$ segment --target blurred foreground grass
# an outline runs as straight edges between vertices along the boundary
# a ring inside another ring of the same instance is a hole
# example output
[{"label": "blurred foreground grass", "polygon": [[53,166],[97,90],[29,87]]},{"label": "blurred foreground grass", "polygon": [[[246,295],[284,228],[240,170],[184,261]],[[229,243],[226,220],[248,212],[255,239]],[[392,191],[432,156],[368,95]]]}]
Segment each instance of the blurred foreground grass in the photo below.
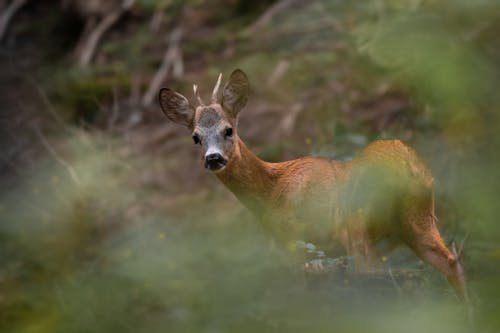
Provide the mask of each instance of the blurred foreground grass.
[{"label": "blurred foreground grass", "polygon": [[[78,181],[73,180],[65,167],[51,158],[41,161],[31,178],[20,181],[15,190],[2,195],[0,200],[2,223],[0,231],[2,261],[0,287],[2,291],[0,321],[2,331],[25,332],[205,332],[305,331],[329,332],[333,329],[342,332],[470,332],[466,312],[442,277],[428,266],[422,267],[410,253],[398,250],[386,263],[391,275],[356,276],[342,271],[329,274],[305,274],[302,269],[303,264],[275,245],[245,210],[222,190],[198,199],[194,197],[179,207],[161,211],[161,193],[134,186],[138,171],[152,163],[148,154],[136,161],[123,154],[122,142],[80,130],[73,130],[63,145],[58,146],[78,176]],[[488,242],[475,239],[466,245],[466,266],[470,273],[470,285],[479,326],[487,332],[494,332],[498,302],[495,293],[499,268],[484,268],[498,263],[499,256],[482,247],[476,254],[467,250]],[[160,200],[157,207],[148,208],[153,200]]]},{"label": "blurred foreground grass", "polygon": [[[124,103],[115,130],[97,126],[58,128],[50,118],[46,138],[57,155],[46,149],[29,163],[16,165],[0,196],[0,331],[11,332],[360,332],[470,332],[465,309],[457,302],[447,282],[430,267],[420,265],[410,253],[398,250],[385,262],[393,276],[354,276],[342,271],[325,274],[304,274],[303,264],[272,242],[252,217],[214,178],[203,172],[187,132],[172,129],[143,110]],[[500,13],[497,1],[372,1],[354,4],[343,1],[314,1],[292,5],[251,35],[246,28],[247,18],[228,19],[225,12],[185,38],[184,50],[188,72],[185,78],[167,83],[188,91],[193,79],[207,92],[219,71],[226,73],[240,66],[250,75],[254,94],[240,121],[242,137],[261,155],[274,160],[309,154],[348,158],[369,141],[378,138],[403,138],[418,150],[431,167],[436,179],[438,217],[446,240],[464,244],[462,254],[472,296],[477,331],[494,333],[500,329],[500,231],[498,205],[500,182],[499,51],[498,32]],[[111,117],[101,105],[132,86],[129,72],[153,70],[160,58],[140,48],[152,39],[150,30],[140,28],[130,43],[128,29],[104,43],[101,59],[111,59],[85,71],[52,61],[38,72],[59,115],[66,119],[103,120]],[[154,120],[136,127],[127,122],[128,113],[149,116]],[[205,2],[189,2],[191,12],[204,14]],[[47,114],[48,104],[34,110],[35,120]],[[302,105],[295,118],[288,118],[294,105]],[[40,136],[25,136],[34,145],[40,142]],[[280,63],[285,73],[272,77]],[[15,104],[30,103],[22,95]],[[188,69],[199,67],[205,60],[206,70]]]},{"label": "blurred foreground grass", "polygon": [[[0,230],[2,262],[0,285],[2,291],[0,323],[3,331],[28,332],[186,332],[325,331],[376,332],[397,331],[404,328],[409,331],[467,332],[467,326],[463,308],[456,301],[447,284],[436,274],[432,283],[425,277],[417,278],[415,284],[405,276],[402,291],[393,285],[397,282],[379,277],[357,278],[343,274],[305,276],[301,269],[302,265],[270,242],[249,214],[233,203],[226,205],[221,195],[185,208],[188,212],[180,216],[152,210],[134,214],[133,207],[149,199],[130,183],[119,181],[132,176],[136,168],[146,166],[149,161],[142,161],[137,165],[125,165],[107,140],[97,140],[83,132],[74,134],[64,147],[79,178],[78,184],[70,178],[65,168],[51,160],[40,162],[39,171],[30,179],[23,180],[15,190],[1,197],[3,223]],[[432,276],[431,270],[426,268],[426,274]]]}]

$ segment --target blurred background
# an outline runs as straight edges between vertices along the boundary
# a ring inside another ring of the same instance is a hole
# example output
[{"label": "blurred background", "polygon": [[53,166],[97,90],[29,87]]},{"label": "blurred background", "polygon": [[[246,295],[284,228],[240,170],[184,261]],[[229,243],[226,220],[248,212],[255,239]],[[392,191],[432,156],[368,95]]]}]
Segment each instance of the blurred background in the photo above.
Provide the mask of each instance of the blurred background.
[{"label": "blurred background", "polygon": [[[494,0],[384,0],[362,1],[322,0],[309,1],[287,0],[156,0],[44,0],[0,0],[0,332],[402,332],[470,332],[466,312],[443,277],[403,248],[385,258],[386,274],[369,277],[352,276],[340,268],[321,274],[309,274],[259,227],[252,215],[204,167],[188,130],[165,120],[156,101],[159,88],[166,85],[190,97],[193,82],[198,84],[206,100],[220,71],[227,77],[234,68],[241,68],[248,74],[252,87],[251,99],[241,115],[239,133],[248,146],[264,160],[277,161],[312,154],[347,160],[373,139],[398,138],[413,146],[432,169],[436,180],[437,213],[446,243],[456,243],[465,267],[478,332],[500,331],[500,215],[498,208],[500,181],[500,94],[500,4]],[[321,259],[334,263],[343,261],[303,243],[310,260]]]}]

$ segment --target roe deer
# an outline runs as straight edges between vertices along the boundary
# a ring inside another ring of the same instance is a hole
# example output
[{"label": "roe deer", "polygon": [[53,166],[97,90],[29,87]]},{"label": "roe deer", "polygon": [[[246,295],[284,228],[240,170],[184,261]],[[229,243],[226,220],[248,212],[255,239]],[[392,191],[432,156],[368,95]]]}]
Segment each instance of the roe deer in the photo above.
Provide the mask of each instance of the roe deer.
[{"label": "roe deer", "polygon": [[413,150],[398,140],[382,140],[371,143],[350,161],[337,161],[319,157],[306,157],[278,163],[265,162],[252,153],[238,136],[238,114],[247,102],[249,87],[247,76],[240,70],[235,70],[221,90],[221,74],[213,90],[211,104],[205,106],[194,84],[194,92],[199,105],[194,108],[183,95],[166,88],[160,89],[159,98],[163,113],[172,121],[185,126],[191,131],[194,143],[202,146],[205,167],[213,172],[236,197],[256,215],[278,240],[288,243],[299,239],[316,242],[338,240],[349,255],[353,256],[356,269],[368,271],[381,263],[377,242],[386,239],[391,244],[403,243],[410,247],[418,257],[437,268],[449,281],[462,299],[467,299],[464,274],[456,252],[448,249],[443,241],[436,225],[437,219],[434,213],[433,180],[431,173]]}]

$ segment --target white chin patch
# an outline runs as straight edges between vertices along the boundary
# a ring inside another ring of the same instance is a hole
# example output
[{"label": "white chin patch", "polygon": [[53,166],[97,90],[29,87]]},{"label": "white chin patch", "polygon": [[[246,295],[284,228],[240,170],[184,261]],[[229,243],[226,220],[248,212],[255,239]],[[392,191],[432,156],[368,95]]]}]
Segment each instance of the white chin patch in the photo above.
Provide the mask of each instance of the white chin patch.
[{"label": "white chin patch", "polygon": [[215,170],[210,170],[214,173],[218,173],[222,171],[227,167],[225,165],[220,168]]}]

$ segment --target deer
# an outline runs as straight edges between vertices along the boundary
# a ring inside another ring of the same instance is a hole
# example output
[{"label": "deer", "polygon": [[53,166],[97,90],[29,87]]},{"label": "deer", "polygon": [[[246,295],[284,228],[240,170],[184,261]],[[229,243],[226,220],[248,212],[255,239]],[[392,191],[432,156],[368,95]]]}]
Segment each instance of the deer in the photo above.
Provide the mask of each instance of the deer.
[{"label": "deer", "polygon": [[383,252],[377,244],[384,241],[391,249],[400,244],[408,246],[418,258],[434,267],[445,276],[461,300],[468,300],[463,267],[454,246],[451,251],[445,244],[437,226],[434,197],[434,180],[430,170],[414,150],[399,140],[378,140],[369,144],[351,160],[341,161],[309,156],[287,161],[271,163],[262,160],[250,151],[238,134],[238,121],[240,112],[247,103],[250,87],[247,75],[241,69],[235,69],[222,87],[222,73],[217,79],[209,104],[205,104],[200,96],[197,84],[192,86],[197,103],[194,107],[185,96],[168,88],[162,88],[159,93],[159,103],[164,114],[170,121],[186,127],[191,133],[194,143],[201,146],[204,167],[213,173],[236,197],[242,204],[252,211],[264,228],[280,243],[286,247],[299,239],[314,240],[322,244],[338,243],[354,260],[355,270],[362,272],[370,272],[380,270]]}]

